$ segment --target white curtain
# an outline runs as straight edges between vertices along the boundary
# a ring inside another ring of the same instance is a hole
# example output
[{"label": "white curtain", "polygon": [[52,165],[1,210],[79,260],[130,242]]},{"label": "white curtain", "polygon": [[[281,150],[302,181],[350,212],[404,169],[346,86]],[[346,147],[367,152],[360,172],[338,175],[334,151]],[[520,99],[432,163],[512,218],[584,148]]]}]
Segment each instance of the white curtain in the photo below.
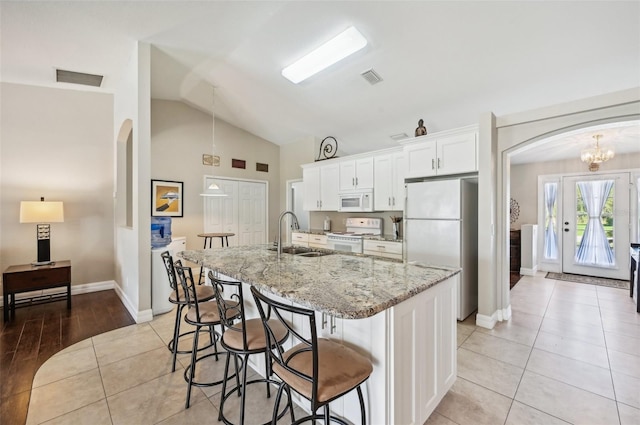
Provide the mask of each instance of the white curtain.
[{"label": "white curtain", "polygon": [[610,266],[614,265],[614,258],[613,251],[610,246],[601,220],[601,213],[612,188],[615,185],[613,180],[578,182],[577,185],[582,194],[586,211],[589,217],[583,237],[577,250],[575,259],[578,264],[600,266]]},{"label": "white curtain", "polygon": [[556,217],[554,211],[556,205],[557,191],[558,183],[554,182],[555,183],[546,183],[544,186],[545,206],[546,212],[546,224],[544,236],[544,257],[547,259],[557,259],[558,255],[558,248],[556,228]]}]

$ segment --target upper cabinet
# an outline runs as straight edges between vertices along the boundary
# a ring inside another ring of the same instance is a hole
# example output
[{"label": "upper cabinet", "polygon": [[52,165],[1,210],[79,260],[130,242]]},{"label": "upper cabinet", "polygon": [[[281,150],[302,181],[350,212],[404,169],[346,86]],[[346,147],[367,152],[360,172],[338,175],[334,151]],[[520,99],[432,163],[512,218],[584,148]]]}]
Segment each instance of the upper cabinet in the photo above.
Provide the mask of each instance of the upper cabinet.
[{"label": "upper cabinet", "polygon": [[441,175],[461,174],[478,171],[477,158],[477,152],[478,134],[476,125],[459,129],[420,137],[403,142],[404,147],[406,178],[414,178]]},{"label": "upper cabinet", "polygon": [[374,163],[375,172],[374,179],[374,209],[378,211],[392,211],[396,210],[400,211],[404,210],[404,153],[401,151],[374,156]]},{"label": "upper cabinet", "polygon": [[329,164],[321,166],[303,168],[303,181],[305,192],[303,203],[304,210],[311,211],[337,211],[339,202],[338,194],[339,168],[338,164]]},{"label": "upper cabinet", "polygon": [[371,189],[374,189],[374,161],[373,156],[352,160],[348,160],[340,162],[339,179],[339,191],[345,191]]},{"label": "upper cabinet", "polygon": [[476,125],[400,141],[401,147],[388,149],[303,165],[303,176],[305,191],[303,206],[306,211],[339,211],[339,192],[373,190],[374,211],[403,211],[405,200],[404,178],[421,178],[435,176],[473,173],[478,171],[477,159],[478,129]]}]

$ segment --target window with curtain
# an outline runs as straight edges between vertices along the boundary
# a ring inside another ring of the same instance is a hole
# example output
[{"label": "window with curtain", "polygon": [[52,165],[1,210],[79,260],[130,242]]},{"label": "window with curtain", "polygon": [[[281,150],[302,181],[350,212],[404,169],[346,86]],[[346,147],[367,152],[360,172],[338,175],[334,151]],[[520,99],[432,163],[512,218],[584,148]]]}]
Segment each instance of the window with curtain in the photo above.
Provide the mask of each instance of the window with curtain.
[{"label": "window with curtain", "polygon": [[554,260],[558,259],[558,238],[556,229],[557,227],[557,204],[558,182],[549,182],[544,184],[544,201],[545,209],[544,232],[544,258],[550,260]]},{"label": "window with curtain", "polygon": [[577,217],[576,240],[577,246],[575,260],[577,264],[603,267],[610,267],[615,265],[613,229],[614,225],[613,203],[614,199],[614,180],[595,180],[593,181],[585,181],[576,183],[577,206]]}]

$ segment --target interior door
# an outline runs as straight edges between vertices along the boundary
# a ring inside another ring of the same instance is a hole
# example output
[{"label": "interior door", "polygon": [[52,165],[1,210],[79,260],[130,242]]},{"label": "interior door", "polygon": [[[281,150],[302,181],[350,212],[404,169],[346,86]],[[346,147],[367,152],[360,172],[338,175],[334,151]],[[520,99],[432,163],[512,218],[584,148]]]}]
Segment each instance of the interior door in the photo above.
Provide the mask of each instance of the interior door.
[{"label": "interior door", "polygon": [[208,185],[214,182],[228,195],[223,197],[203,197],[204,201],[204,233],[234,233],[234,236],[228,238],[229,246],[238,246],[239,222],[239,217],[238,182],[233,180],[219,179],[207,179],[205,184]]},{"label": "interior door", "polygon": [[248,245],[263,244],[267,242],[266,225],[266,184],[258,182],[248,182],[240,181],[239,186],[239,245]]},{"label": "interior door", "polygon": [[617,173],[567,177],[563,178],[562,259],[562,271],[568,273],[618,279],[628,279],[629,258],[628,253],[630,230],[629,193],[630,173]]}]

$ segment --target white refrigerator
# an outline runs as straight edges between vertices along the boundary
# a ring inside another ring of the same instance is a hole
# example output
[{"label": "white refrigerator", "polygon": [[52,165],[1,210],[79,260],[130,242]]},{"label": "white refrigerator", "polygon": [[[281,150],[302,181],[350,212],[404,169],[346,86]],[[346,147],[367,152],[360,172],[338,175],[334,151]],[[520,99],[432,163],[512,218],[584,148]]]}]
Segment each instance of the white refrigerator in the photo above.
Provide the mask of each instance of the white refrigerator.
[{"label": "white refrigerator", "polygon": [[458,294],[458,308],[457,317],[461,322],[477,309],[478,290],[477,267],[478,232],[477,223],[477,207],[478,203],[477,178],[458,178],[452,179],[407,183],[406,190],[407,202],[405,216],[404,238],[406,243],[407,261],[417,261],[425,264],[458,267],[462,269],[459,279]]}]

